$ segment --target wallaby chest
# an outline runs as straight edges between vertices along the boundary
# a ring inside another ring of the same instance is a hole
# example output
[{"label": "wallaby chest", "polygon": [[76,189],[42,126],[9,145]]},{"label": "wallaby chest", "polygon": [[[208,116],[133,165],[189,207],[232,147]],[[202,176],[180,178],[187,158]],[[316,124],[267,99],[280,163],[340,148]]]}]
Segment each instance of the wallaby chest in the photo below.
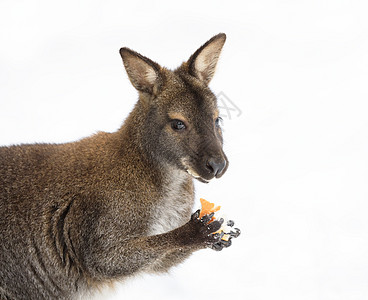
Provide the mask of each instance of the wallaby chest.
[{"label": "wallaby chest", "polygon": [[151,215],[148,235],[154,235],[164,233],[170,231],[183,225],[189,220],[194,202],[194,192],[192,179],[187,176],[188,175],[181,171],[173,171],[166,177],[160,198],[153,209]]}]

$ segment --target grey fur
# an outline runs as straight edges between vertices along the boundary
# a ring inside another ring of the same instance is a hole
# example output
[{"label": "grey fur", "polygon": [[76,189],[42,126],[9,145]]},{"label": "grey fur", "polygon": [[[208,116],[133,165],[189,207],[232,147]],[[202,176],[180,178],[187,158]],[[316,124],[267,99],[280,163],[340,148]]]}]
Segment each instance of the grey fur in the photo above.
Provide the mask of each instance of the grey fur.
[{"label": "grey fur", "polygon": [[[207,85],[212,77],[221,50],[226,38],[224,34],[219,34],[202,46],[189,60],[173,71],[168,70],[147,58],[127,48],[120,50],[129,78],[139,93],[139,99],[133,110],[120,129],[113,133],[102,132],[75,142],[63,144],[40,144],[0,147],[0,299],[74,299],[101,286],[140,272],[162,272],[183,261],[194,251],[211,246],[219,240],[210,233],[217,230],[221,224],[214,222],[210,226],[203,220],[191,218],[194,198],[193,179],[186,171],[194,172],[202,182],[223,175],[229,163],[222,149],[222,132],[215,124],[218,113],[216,99]],[[187,127],[184,131],[174,130],[171,115],[184,117]],[[224,167],[217,172],[209,167],[210,163]]]}]

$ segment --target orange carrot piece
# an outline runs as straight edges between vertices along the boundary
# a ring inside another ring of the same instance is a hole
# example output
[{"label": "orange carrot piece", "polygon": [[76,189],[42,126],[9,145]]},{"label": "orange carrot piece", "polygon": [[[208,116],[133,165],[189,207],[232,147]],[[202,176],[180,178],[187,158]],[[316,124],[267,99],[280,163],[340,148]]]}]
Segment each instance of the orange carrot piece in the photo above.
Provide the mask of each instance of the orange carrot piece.
[{"label": "orange carrot piece", "polygon": [[[202,198],[200,198],[200,200],[202,207],[201,209],[199,218],[201,218],[204,216],[209,214],[213,212],[218,212],[216,211],[220,210],[221,206],[219,206],[215,207],[215,204],[208,201]],[[210,222],[212,222],[215,218],[213,217]]]}]

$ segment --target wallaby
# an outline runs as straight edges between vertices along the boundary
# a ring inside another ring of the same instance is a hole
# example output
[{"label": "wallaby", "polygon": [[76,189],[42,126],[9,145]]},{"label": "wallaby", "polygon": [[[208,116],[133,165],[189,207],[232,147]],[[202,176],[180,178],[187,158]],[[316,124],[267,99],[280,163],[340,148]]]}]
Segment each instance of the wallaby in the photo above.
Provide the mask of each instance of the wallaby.
[{"label": "wallaby", "polygon": [[226,38],[222,32],[210,39],[179,67],[172,71],[127,48],[120,49],[120,54],[131,83],[139,91],[139,99],[120,129],[113,133],[101,132],[75,142],[62,144],[37,144],[0,147],[0,299],[76,299],[104,285],[141,272],[163,272],[183,261],[194,251],[207,247],[219,250],[230,245],[222,240],[218,231],[223,220],[211,221],[212,214],[199,219],[199,211],[192,214],[194,199],[193,177],[203,182],[222,176],[230,164],[222,148],[222,133],[219,124],[219,114],[215,96],[208,87]]}]

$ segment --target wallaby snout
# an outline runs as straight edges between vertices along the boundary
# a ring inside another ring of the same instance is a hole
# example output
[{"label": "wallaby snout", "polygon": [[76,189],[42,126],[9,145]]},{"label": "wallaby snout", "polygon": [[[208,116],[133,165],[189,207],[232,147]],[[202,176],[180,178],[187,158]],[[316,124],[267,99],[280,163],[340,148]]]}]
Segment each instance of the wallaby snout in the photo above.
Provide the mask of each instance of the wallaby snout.
[{"label": "wallaby snout", "polygon": [[206,165],[210,172],[214,177],[219,178],[223,175],[226,167],[227,167],[227,163],[225,159],[223,158],[217,159],[219,158],[213,158],[213,157],[209,159],[208,160],[206,164]]}]

